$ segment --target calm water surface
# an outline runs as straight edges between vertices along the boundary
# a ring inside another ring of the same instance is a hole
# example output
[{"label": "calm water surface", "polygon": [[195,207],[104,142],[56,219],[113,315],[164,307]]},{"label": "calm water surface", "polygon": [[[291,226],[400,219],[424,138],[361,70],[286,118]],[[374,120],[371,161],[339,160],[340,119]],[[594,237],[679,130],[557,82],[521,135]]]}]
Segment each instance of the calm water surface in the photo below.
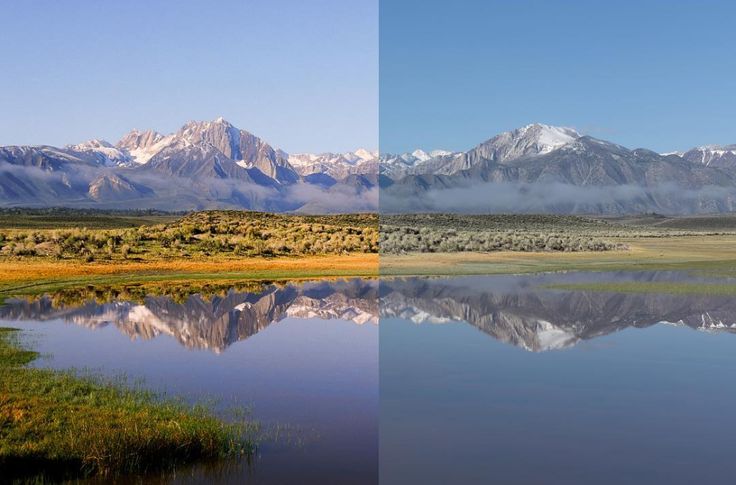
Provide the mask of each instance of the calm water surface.
[{"label": "calm water surface", "polygon": [[380,483],[392,484],[421,483],[578,484],[655,484],[732,483],[736,477],[736,460],[732,460],[736,439],[736,334],[736,299],[727,297],[576,292],[543,289],[548,284],[593,281],[707,281],[673,273],[611,273],[532,276],[470,277],[447,279],[397,279],[381,281],[380,396]]},{"label": "calm water surface", "polygon": [[[0,310],[1,322],[25,329],[32,345],[47,356],[34,364],[60,369],[83,368],[108,376],[126,375],[130,380],[143,379],[144,386],[198,401],[215,398],[217,407],[224,415],[235,406],[246,407],[267,431],[252,465],[244,461],[212,464],[179,470],[175,475],[143,477],[146,483],[377,483],[378,440],[378,281],[358,280],[267,286],[257,291],[230,290],[218,295],[148,296],[139,302],[116,297],[102,303],[87,301],[69,303],[59,295],[34,301],[9,300]],[[138,484],[140,477],[129,480]]]},{"label": "calm water surface", "polygon": [[[230,290],[207,295],[177,291],[176,296],[98,296],[97,303],[84,295],[62,294],[31,300],[10,300],[0,310],[2,323],[22,327],[37,350],[50,355],[34,364],[56,368],[87,368],[105,375],[142,379],[145,386],[196,401],[215,397],[218,412],[245,405],[268,432],[252,464],[242,461],[198,465],[173,474],[130,478],[129,483],[352,483],[421,484],[494,483],[508,484],[731,483],[736,475],[736,462],[731,456],[736,444],[736,299],[723,296],[552,290],[549,284],[606,281],[703,282],[723,281],[668,272],[640,272],[444,278],[416,278],[299,283]],[[379,384],[379,316],[381,325]]]}]

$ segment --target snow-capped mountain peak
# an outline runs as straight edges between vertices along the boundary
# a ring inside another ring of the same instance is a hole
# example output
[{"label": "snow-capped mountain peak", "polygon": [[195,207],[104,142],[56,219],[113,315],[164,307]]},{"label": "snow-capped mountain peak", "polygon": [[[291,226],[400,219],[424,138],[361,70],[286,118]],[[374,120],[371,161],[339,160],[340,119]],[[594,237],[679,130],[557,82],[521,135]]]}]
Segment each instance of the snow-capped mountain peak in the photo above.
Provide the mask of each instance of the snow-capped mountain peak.
[{"label": "snow-capped mountain peak", "polygon": [[362,148],[352,152],[338,153],[330,153],[330,152],[318,154],[302,153],[288,155],[288,160],[290,164],[300,175],[305,176],[320,173],[326,174],[337,179],[343,178],[352,174],[356,174],[375,173],[374,163],[376,165],[379,153]]},{"label": "snow-capped mountain peak", "polygon": [[410,152],[403,153],[398,155],[392,154],[382,154],[380,160],[380,169],[382,173],[390,177],[401,177],[408,174],[429,173],[434,171],[437,166],[460,155],[461,153],[438,149],[430,151],[418,148]]},{"label": "snow-capped mountain peak", "polygon": [[170,143],[173,137],[169,136],[165,137],[159,133],[153,130],[147,130],[141,131],[134,129],[124,136],[120,140],[116,145],[117,148],[128,153],[132,160],[136,163],[141,164],[145,163],[154,155]]},{"label": "snow-capped mountain peak", "polygon": [[696,147],[685,152],[674,153],[689,161],[707,166],[711,166],[721,168],[731,168],[736,167],[736,144],[734,145],[707,145]]},{"label": "snow-capped mountain peak", "polygon": [[536,123],[533,124],[527,125],[519,130],[522,136],[529,137],[536,140],[539,146],[541,153],[546,153],[569,143],[575,140],[581,136],[575,129],[568,127],[560,127]]},{"label": "snow-capped mountain peak", "polygon": [[437,157],[445,156],[454,154],[453,153],[453,152],[445,150],[437,149],[429,152],[429,154],[432,158]]},{"label": "snow-capped mountain peak", "polygon": [[574,128],[560,127],[537,123],[533,123],[514,130],[502,133],[491,139],[480,146],[488,146],[494,149],[495,159],[499,161],[508,160],[525,156],[539,155],[548,153],[577,140],[581,136]]},{"label": "snow-capped mountain peak", "polygon": [[93,139],[74,145],[69,145],[68,148],[79,150],[92,149],[109,148],[113,148],[113,145],[108,142],[104,140],[98,139]]},{"label": "snow-capped mountain peak", "polygon": [[433,157],[430,154],[425,151],[421,149],[417,149],[412,152],[411,151],[411,156],[418,162],[423,162]]},{"label": "snow-capped mountain peak", "polygon": [[381,161],[381,172],[390,177],[400,178],[406,175],[434,174],[449,175],[469,168],[480,162],[487,161],[503,163],[518,159],[539,156],[573,144],[583,136],[571,127],[561,127],[537,123],[533,123],[498,135],[465,152],[454,152],[443,150],[434,150],[430,152],[420,149],[400,155],[385,155]]},{"label": "snow-capped mountain peak", "polygon": [[362,148],[360,148],[351,153],[362,161],[372,160],[378,157],[377,152],[372,151]]}]

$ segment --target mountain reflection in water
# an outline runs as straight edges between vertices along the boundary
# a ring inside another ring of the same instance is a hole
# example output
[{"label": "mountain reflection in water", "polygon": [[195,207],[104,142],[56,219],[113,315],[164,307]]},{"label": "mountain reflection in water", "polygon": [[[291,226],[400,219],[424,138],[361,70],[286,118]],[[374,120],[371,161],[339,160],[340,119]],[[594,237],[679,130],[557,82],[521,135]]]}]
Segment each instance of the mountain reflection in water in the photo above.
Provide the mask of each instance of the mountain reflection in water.
[{"label": "mountain reflection in water", "polygon": [[150,339],[162,335],[170,335],[189,349],[206,349],[219,353],[235,342],[249,338],[274,323],[289,317],[302,318],[339,319],[356,323],[378,325],[378,282],[373,280],[351,279],[334,281],[321,281],[282,285],[266,284],[260,291],[246,292],[231,289],[220,295],[205,296],[199,293],[192,294],[180,301],[169,296],[147,296],[140,302],[121,299],[112,299],[106,302],[87,301],[76,305],[56,304],[52,295],[33,299],[7,299],[0,309],[0,320],[32,320],[41,321],[60,320],[91,328],[113,325],[132,338]]},{"label": "mountain reflection in water", "polygon": [[671,272],[643,272],[637,273],[576,274],[531,276],[463,277],[444,279],[420,278],[401,278],[382,280],[380,284],[380,318],[399,318],[419,324],[435,324],[466,322],[498,340],[535,352],[566,348],[578,343],[630,327],[643,328],[659,323],[685,326],[700,330],[736,332],[736,299],[724,296],[639,293],[613,293],[586,291],[567,291],[545,288],[549,284],[606,281],[650,281],[655,282],[698,281],[698,279]]}]

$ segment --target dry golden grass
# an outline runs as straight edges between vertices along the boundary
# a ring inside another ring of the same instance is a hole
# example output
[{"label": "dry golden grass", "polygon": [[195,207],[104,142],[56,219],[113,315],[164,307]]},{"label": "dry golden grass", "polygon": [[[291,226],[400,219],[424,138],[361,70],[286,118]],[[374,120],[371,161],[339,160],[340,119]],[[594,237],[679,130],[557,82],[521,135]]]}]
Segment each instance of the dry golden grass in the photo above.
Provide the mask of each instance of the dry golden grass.
[{"label": "dry golden grass", "polygon": [[0,292],[11,293],[24,287],[112,282],[125,279],[156,281],[196,279],[248,279],[297,278],[331,276],[374,276],[378,274],[379,254],[351,254],[342,255],[271,258],[250,258],[221,260],[186,260],[110,263],[101,262],[87,263],[60,261],[0,261]]},{"label": "dry golden grass", "polygon": [[0,261],[0,282],[8,282],[65,277],[93,276],[144,273],[228,273],[235,272],[240,273],[278,271],[311,272],[339,270],[374,273],[378,272],[378,254],[352,254],[337,256],[315,256],[291,258],[253,258],[234,260],[184,260],[141,262],[89,263],[58,261]]}]

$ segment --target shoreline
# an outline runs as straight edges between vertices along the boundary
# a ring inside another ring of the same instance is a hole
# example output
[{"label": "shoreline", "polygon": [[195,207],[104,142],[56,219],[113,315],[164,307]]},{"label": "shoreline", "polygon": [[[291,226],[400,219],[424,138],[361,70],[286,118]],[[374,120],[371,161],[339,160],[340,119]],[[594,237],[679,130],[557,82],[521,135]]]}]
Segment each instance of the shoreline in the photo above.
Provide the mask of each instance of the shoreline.
[{"label": "shoreline", "polygon": [[188,259],[116,263],[95,262],[85,263],[37,259],[17,260],[0,260],[0,298],[19,294],[32,294],[75,286],[127,284],[135,283],[198,282],[213,280],[220,282],[287,279],[292,280],[343,277],[379,277],[379,256],[376,252],[335,256],[219,259],[192,261]]}]

